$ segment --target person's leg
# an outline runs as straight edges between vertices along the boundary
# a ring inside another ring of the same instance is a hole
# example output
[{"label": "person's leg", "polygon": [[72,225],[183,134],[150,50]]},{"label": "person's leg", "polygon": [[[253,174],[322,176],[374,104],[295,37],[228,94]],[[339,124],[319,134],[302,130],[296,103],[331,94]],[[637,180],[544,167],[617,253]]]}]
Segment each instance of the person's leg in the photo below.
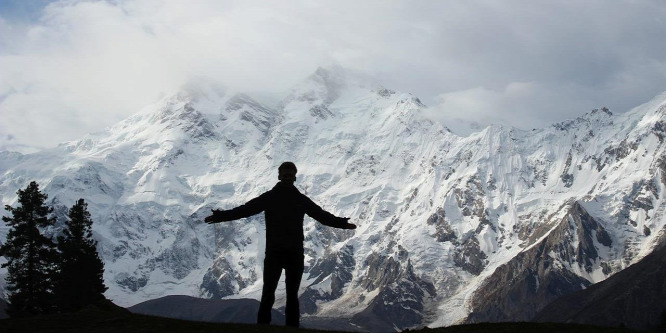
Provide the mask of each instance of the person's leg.
[{"label": "person's leg", "polygon": [[275,300],[275,292],[281,275],[282,269],[279,260],[268,254],[267,253],[264,261],[263,280],[263,286],[261,300],[257,317],[257,324],[270,324],[272,307]]},{"label": "person's leg", "polygon": [[300,316],[300,312],[298,296],[298,292],[304,269],[304,256],[300,254],[289,255],[288,262],[285,268],[285,273],[286,277],[285,281],[286,285],[286,297],[287,295],[285,313],[287,326],[299,327],[300,322],[299,318]]}]

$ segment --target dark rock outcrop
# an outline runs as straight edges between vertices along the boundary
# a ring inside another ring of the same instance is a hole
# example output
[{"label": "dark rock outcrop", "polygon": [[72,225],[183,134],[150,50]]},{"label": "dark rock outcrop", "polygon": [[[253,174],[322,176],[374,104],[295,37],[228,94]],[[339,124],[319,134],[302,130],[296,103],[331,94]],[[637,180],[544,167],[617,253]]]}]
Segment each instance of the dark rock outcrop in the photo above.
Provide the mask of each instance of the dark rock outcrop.
[{"label": "dark rock outcrop", "polygon": [[247,95],[243,94],[236,94],[226,103],[225,113],[240,112],[240,119],[250,123],[260,131],[266,135],[276,121],[276,115],[274,111],[267,107],[257,102]]},{"label": "dark rock outcrop", "polygon": [[473,310],[466,320],[471,323],[481,322],[522,321],[529,320],[540,310],[557,298],[577,291],[590,285],[588,280],[573,273],[565,267],[574,265],[589,272],[593,269],[593,264],[598,257],[598,253],[594,239],[602,246],[610,246],[611,239],[603,228],[577,201],[570,205],[568,213],[543,240],[519,254],[507,263],[501,266],[487,279],[474,295],[472,301]]},{"label": "dark rock outcrop", "polygon": [[363,288],[369,291],[379,289],[378,293],[364,310],[354,315],[351,319],[351,324],[376,332],[385,332],[411,328],[422,324],[427,309],[424,305],[428,300],[436,295],[435,287],[429,282],[416,275],[409,259],[409,253],[399,245],[399,250],[396,257],[374,253],[369,256],[364,263],[369,269],[368,274],[362,284]]},{"label": "dark rock outcrop", "polygon": [[456,266],[460,267],[464,270],[474,275],[479,275],[485,267],[487,263],[487,256],[481,249],[478,240],[473,233],[468,235],[465,241],[463,241],[461,245],[457,247],[453,255],[453,259]]},{"label": "dark rock outcrop", "polygon": [[455,232],[452,228],[450,223],[446,219],[446,214],[443,208],[439,207],[436,212],[429,217],[426,221],[427,225],[435,225],[435,231],[434,238],[439,242],[456,242],[457,238]]},{"label": "dark rock outcrop", "polygon": [[540,322],[559,322],[587,324],[616,327],[620,325],[635,329],[650,329],[660,325],[662,315],[666,309],[666,245],[653,252],[637,263],[623,270],[603,281],[593,285],[586,289],[564,296],[548,305],[537,314],[533,320]]},{"label": "dark rock outcrop", "polygon": [[[355,264],[353,256],[353,249],[348,246],[330,256],[324,257],[321,261],[316,261],[309,271],[310,276],[317,276],[314,280],[303,293],[299,298],[301,312],[306,313],[315,313],[317,310],[317,301],[328,301],[336,299],[343,295],[344,288],[352,279],[351,272]],[[330,279],[330,291],[323,291],[310,287],[315,286],[326,279]]]}]

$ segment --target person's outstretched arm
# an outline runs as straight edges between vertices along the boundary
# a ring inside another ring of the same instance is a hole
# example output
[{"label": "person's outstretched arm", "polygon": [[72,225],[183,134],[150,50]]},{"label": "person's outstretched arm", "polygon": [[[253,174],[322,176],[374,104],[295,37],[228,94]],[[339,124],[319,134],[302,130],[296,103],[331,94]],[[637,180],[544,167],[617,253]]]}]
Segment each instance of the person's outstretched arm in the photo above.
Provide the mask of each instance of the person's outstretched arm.
[{"label": "person's outstretched arm", "polygon": [[231,221],[255,215],[265,210],[265,204],[266,206],[268,192],[267,192],[249,201],[245,204],[229,210],[212,210],[212,215],[206,217],[204,221],[209,224],[221,222]]},{"label": "person's outstretched arm", "polygon": [[348,223],[349,218],[345,217],[338,217],[324,210],[308,198],[304,196],[306,203],[306,214],[321,223],[327,226],[344,229],[357,229],[355,224]]}]

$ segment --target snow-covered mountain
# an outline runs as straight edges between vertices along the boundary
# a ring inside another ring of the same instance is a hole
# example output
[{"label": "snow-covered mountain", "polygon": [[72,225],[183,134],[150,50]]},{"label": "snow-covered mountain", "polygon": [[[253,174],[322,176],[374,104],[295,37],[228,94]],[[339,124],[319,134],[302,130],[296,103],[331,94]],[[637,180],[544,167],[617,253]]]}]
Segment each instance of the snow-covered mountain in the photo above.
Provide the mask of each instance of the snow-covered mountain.
[{"label": "snow-covered mountain", "polygon": [[[260,298],[264,240],[263,216],[212,226],[202,223],[212,208],[230,209],[270,189],[277,180],[277,165],[289,159],[299,167],[297,186],[317,203],[337,215],[350,217],[360,227],[353,232],[328,228],[306,218],[306,272],[302,283],[301,310],[311,316],[345,318],[361,327],[384,330],[446,325],[463,321],[526,320],[557,297],[603,280],[646,255],[664,238],[664,190],[666,186],[666,94],[617,117],[604,108],[543,129],[528,131],[495,125],[463,138],[423,116],[424,105],[414,96],[386,89],[366,78],[335,67],[319,69],[272,109],[243,94],[232,94],[209,82],[192,82],[182,92],[159,101],[103,132],[35,154],[0,152],[0,194],[3,204],[15,205],[16,191],[35,179],[62,215],[80,196],[88,200],[100,253],[106,264],[107,296],[123,307],[174,293],[211,298]],[[278,304],[284,303],[283,292],[278,291]],[[8,231],[3,225],[0,240]]]}]

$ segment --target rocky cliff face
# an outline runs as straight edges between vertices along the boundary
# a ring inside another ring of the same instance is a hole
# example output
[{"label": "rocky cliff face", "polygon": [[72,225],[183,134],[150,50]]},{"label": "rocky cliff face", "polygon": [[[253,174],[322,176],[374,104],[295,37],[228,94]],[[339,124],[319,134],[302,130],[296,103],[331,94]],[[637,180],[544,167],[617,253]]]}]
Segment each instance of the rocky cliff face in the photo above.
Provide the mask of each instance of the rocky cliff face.
[{"label": "rocky cliff face", "polygon": [[661,247],[638,262],[611,277],[588,288],[565,296],[549,304],[535,315],[534,320],[542,322],[562,322],[590,324],[604,326],[618,326],[623,325],[629,328],[641,330],[663,328],[666,310],[666,245]]},{"label": "rocky cliff face", "polygon": [[529,321],[538,311],[557,298],[585,288],[592,283],[587,277],[601,268],[601,274],[610,274],[607,266],[602,264],[606,258],[600,257],[599,251],[608,251],[612,244],[609,234],[577,201],[564,207],[567,211],[565,217],[553,222],[554,226],[544,225],[552,228],[543,238],[518,254],[507,263],[497,268],[476,291],[472,300],[473,311],[466,320],[470,322]]},{"label": "rocky cliff face", "polygon": [[[0,151],[0,192],[3,204],[16,204],[15,192],[32,180],[37,180],[62,215],[80,196],[87,200],[95,222],[94,231],[106,266],[107,296],[125,306],[175,293],[210,298],[260,298],[264,243],[263,215],[211,227],[201,222],[212,208],[232,209],[275,185],[277,165],[288,159],[299,165],[298,188],[335,215],[351,217],[360,227],[353,232],[324,227],[309,219],[305,220],[306,268],[300,295],[306,316],[330,317],[387,329],[446,325],[463,321],[527,319],[553,298],[603,280],[651,252],[664,229],[666,95],[617,117],[604,108],[550,127],[529,132],[495,125],[463,138],[421,115],[424,105],[414,96],[393,91],[339,68],[321,68],[297,87],[275,108],[268,107],[243,94],[229,96],[225,90],[208,83],[190,84],[182,93],[168,97],[105,131],[46,151],[28,155]],[[283,294],[278,290],[277,307],[284,305]],[[1,227],[0,235],[3,239],[8,229]]]}]

